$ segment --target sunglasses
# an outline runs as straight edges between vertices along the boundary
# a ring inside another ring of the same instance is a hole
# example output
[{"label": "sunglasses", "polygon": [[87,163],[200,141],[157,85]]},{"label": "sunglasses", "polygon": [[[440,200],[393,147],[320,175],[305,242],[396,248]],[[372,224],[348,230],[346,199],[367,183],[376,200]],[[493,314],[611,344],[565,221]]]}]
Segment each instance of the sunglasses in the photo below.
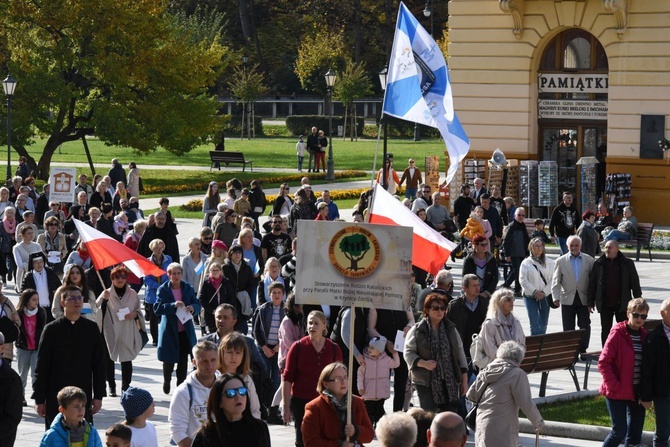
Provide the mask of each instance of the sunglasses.
[{"label": "sunglasses", "polygon": [[447,307],[445,306],[431,306],[430,309],[434,311],[441,311],[443,312],[447,310]]},{"label": "sunglasses", "polygon": [[224,393],[225,397],[230,398],[230,399],[234,398],[236,394],[240,396],[247,396],[248,392],[247,388],[245,387],[241,387],[237,388],[233,388],[225,390]]},{"label": "sunglasses", "polygon": [[202,237],[203,242],[204,241],[208,241],[214,239],[211,237]]},{"label": "sunglasses", "polygon": [[66,298],[66,301],[72,302],[79,301],[83,301],[83,296],[81,295],[71,295]]},{"label": "sunglasses", "polygon": [[126,275],[124,274],[118,274],[113,276],[113,279],[126,279]]},{"label": "sunglasses", "polygon": [[646,320],[648,316],[648,314],[632,313],[631,314],[631,315],[634,319],[641,318],[642,320]]}]

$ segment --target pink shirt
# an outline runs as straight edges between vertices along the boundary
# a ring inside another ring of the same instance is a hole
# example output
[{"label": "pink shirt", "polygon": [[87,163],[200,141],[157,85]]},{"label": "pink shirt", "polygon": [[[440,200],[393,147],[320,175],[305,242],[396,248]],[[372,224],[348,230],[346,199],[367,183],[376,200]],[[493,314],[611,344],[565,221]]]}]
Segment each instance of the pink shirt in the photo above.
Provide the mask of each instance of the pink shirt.
[{"label": "pink shirt", "polygon": [[24,326],[26,333],[26,340],[27,350],[32,351],[37,349],[36,330],[37,318],[37,314],[30,316],[24,314]]}]

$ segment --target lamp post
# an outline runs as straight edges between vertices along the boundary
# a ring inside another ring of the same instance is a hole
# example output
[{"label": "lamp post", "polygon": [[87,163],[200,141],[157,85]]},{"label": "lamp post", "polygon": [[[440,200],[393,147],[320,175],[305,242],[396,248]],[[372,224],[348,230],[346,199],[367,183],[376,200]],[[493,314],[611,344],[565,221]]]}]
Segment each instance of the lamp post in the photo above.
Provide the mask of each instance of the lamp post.
[{"label": "lamp post", "polygon": [[325,79],[328,90],[329,96],[329,100],[328,104],[329,108],[329,146],[327,166],[326,180],[331,181],[335,180],[334,173],[333,146],[332,141],[332,116],[333,114],[332,97],[333,90],[337,77],[336,73],[330,68],[325,75]]},{"label": "lamp post", "polygon": [[6,78],[2,82],[4,92],[7,97],[7,172],[6,176],[8,181],[12,178],[11,169],[11,101],[14,94],[15,89],[17,82],[8,74]]},{"label": "lamp post", "polygon": [[430,18],[430,34],[432,38],[434,31],[434,20],[432,12],[432,0],[427,0],[423,12],[424,16]]},{"label": "lamp post", "polygon": [[[382,107],[381,121],[383,125],[383,172],[382,185],[385,190],[388,190],[388,170],[386,160],[387,162],[387,137],[388,117],[386,117]],[[388,76],[388,67],[385,67],[379,74],[379,78],[381,87],[384,93],[386,89],[387,80]]]}]

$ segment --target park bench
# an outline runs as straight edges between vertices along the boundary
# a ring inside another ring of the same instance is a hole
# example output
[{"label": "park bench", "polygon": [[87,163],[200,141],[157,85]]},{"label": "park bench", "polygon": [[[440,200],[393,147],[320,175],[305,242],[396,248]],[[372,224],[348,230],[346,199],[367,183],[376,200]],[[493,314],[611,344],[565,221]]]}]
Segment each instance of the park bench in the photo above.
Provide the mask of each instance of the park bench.
[{"label": "park bench", "polygon": [[242,152],[216,151],[210,151],[210,157],[211,161],[210,172],[217,163],[224,163],[227,167],[231,164],[243,164],[243,173],[248,163],[253,173],[253,160],[246,160]]},{"label": "park bench", "polygon": [[638,227],[636,238],[631,240],[625,241],[619,241],[619,246],[634,246],[637,250],[636,261],[640,261],[640,253],[642,248],[647,248],[648,250],[650,263],[652,260],[651,248],[650,244],[654,227],[654,223],[638,223]]},{"label": "park bench", "polygon": [[[585,362],[585,371],[583,387],[584,389],[588,389],[588,379],[591,366],[594,362],[597,363],[602,352],[601,350],[584,353],[581,355],[581,359]],[[658,324],[662,320],[656,319],[654,320],[646,320],[643,326],[648,331],[653,331]]]},{"label": "park bench", "polygon": [[568,369],[578,392],[580,388],[575,369],[575,364],[578,359],[580,343],[584,329],[574,330],[555,333],[550,333],[526,337],[526,351],[525,356],[519,367],[528,374],[535,373],[542,373],[539,395],[541,397],[545,397],[548,376],[551,371],[563,370]]}]

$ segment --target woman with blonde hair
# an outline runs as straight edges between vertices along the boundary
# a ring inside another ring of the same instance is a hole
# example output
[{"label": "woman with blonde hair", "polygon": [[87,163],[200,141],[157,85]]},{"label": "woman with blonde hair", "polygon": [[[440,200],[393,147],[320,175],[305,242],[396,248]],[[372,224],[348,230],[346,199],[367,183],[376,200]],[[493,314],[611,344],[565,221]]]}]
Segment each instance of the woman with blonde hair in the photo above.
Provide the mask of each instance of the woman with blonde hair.
[{"label": "woman with blonde hair", "polygon": [[237,332],[232,332],[225,336],[221,341],[219,349],[219,372],[222,374],[236,374],[243,378],[243,381],[248,391],[248,396],[251,414],[259,420],[261,416],[260,407],[260,403],[254,383],[251,376],[250,355],[245,337],[241,334]]},{"label": "woman with blonde hair", "polygon": [[281,275],[281,265],[276,257],[271,257],[267,259],[261,280],[258,284],[257,291],[257,303],[259,306],[269,300],[269,296],[268,286],[274,282],[279,282],[285,286],[284,278]]},{"label": "woman with blonde hair", "polygon": [[537,335],[546,333],[550,309],[550,303],[553,303],[551,287],[553,277],[554,265],[554,261],[546,257],[546,251],[544,243],[541,238],[537,237],[531,240],[528,247],[530,255],[522,261],[520,266],[519,281],[530,323],[531,335]]},{"label": "woman with blonde hair", "polygon": [[506,341],[515,341],[525,349],[525,336],[520,322],[512,313],[514,305],[514,292],[506,288],[499,288],[491,297],[487,313],[486,319],[482,326],[480,333],[480,337],[482,337],[483,350],[489,362],[496,358],[496,353],[500,345]]}]

